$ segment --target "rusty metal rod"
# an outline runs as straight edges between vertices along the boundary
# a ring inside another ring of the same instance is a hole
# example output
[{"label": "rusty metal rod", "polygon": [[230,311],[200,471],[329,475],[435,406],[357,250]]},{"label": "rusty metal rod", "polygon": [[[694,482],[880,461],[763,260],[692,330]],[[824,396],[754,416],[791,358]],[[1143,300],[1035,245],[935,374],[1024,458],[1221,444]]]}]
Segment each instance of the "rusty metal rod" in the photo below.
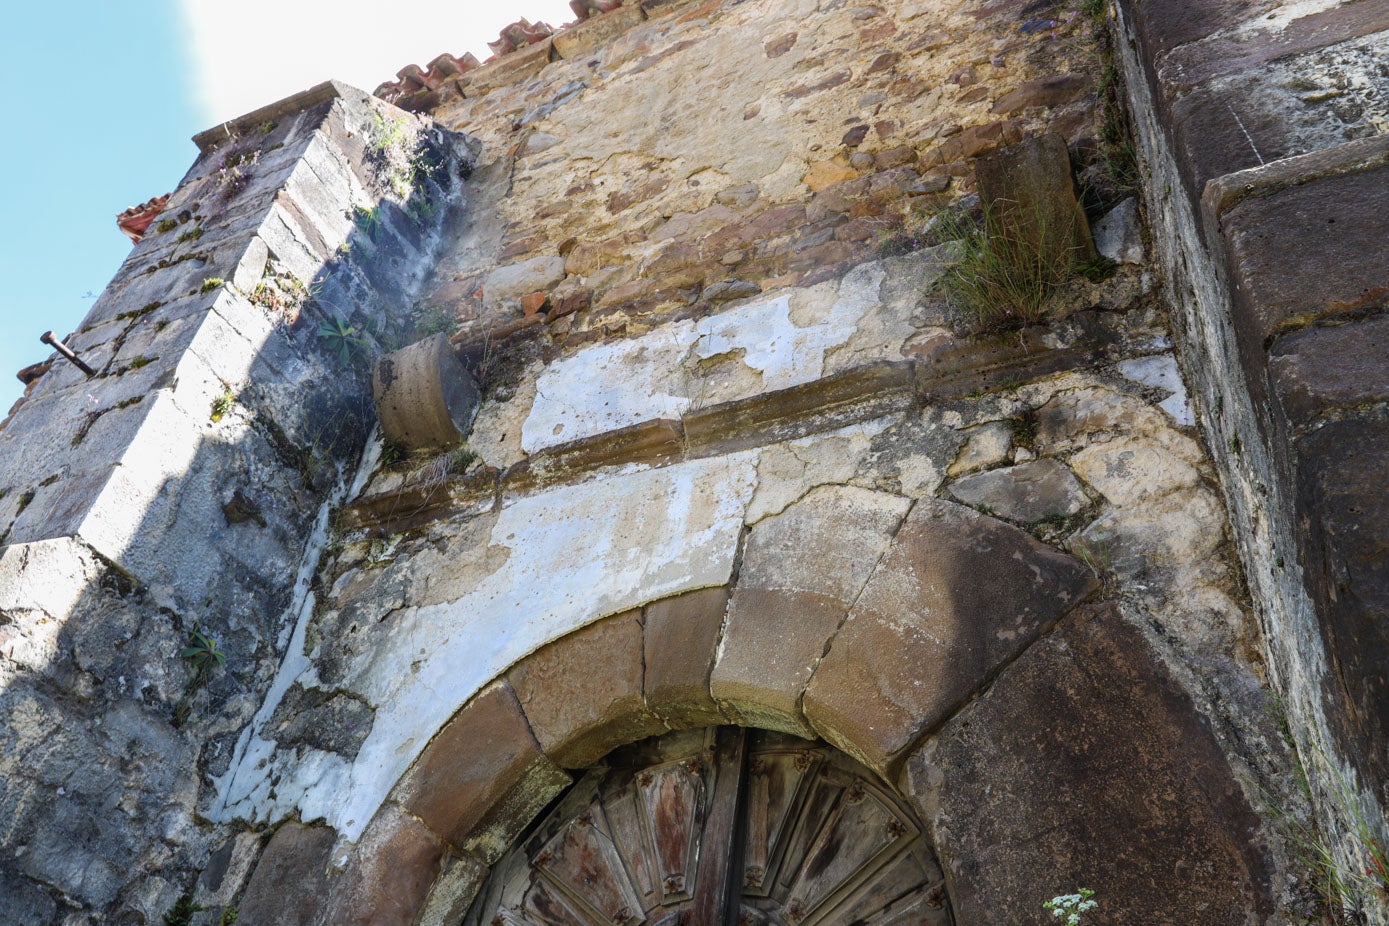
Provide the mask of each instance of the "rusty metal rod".
[{"label": "rusty metal rod", "polygon": [[89,378],[96,375],[96,371],[83,361],[68,347],[54,336],[52,331],[45,331],[39,339],[44,343],[51,346],[62,356],[83,371]]}]

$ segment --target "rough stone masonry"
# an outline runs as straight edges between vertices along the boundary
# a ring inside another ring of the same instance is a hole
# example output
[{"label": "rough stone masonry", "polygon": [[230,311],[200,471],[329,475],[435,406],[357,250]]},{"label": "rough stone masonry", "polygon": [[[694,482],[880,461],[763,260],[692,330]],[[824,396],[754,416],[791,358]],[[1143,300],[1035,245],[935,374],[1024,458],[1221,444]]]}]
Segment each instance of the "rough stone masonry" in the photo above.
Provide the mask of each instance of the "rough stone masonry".
[{"label": "rough stone masonry", "polygon": [[[489,62],[443,55],[369,94],[331,82],[199,135],[200,159],[173,193],[122,219],[139,243],[68,345],[95,369],[31,367],[29,393],[0,429],[0,917],[17,923],[456,923],[477,921],[488,874],[547,807],[614,749],[674,730],[736,724],[822,741],[846,755],[918,814],[946,884],[938,907],[957,924],[1042,922],[1045,900],[1083,886],[1096,891],[1095,923],[1383,922],[1384,659],[1384,391],[1386,30],[1383,3],[1064,3],[793,0],[630,0],[575,5],[581,19],[559,30],[523,20],[504,31]],[[480,391],[476,418],[460,446],[413,453],[381,438],[368,384],[376,359],[442,333]],[[961,304],[971,217],[988,232],[1020,215],[1034,240],[1061,215],[1086,263],[1058,284],[1040,321],[990,328]],[[598,901],[569,897],[566,918],[531,910],[534,922],[597,922]]]}]

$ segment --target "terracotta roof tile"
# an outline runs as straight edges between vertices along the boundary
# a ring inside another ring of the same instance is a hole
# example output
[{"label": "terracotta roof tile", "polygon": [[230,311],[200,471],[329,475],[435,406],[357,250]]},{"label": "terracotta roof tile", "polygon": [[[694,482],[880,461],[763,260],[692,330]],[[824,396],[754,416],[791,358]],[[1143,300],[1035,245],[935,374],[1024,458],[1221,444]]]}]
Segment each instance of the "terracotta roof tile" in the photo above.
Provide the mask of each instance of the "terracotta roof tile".
[{"label": "terracotta roof tile", "polygon": [[141,204],[128,208],[116,216],[118,227],[134,242],[139,242],[143,237],[154,220],[164,208],[171,194],[166,194],[152,198]]}]

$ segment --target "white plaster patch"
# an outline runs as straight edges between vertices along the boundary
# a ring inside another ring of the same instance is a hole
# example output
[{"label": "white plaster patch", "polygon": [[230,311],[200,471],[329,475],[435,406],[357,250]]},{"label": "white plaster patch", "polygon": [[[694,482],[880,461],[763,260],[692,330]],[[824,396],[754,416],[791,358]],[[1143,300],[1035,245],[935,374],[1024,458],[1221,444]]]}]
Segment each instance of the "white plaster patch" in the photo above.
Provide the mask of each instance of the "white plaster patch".
[{"label": "white plaster patch", "polygon": [[[298,808],[302,819],[323,818],[350,840],[358,837],[388,792],[438,728],[490,680],[530,652],[594,620],[652,600],[729,581],[745,508],[754,490],[756,453],[749,452],[618,476],[517,499],[502,509],[490,535],[490,544],[510,548],[507,561],[453,601],[397,612],[392,631],[353,672],[352,686],[378,708],[373,728],[353,763],[324,755],[315,763],[270,750],[257,738],[230,775],[223,818],[266,819]],[[455,551],[460,558],[473,554],[471,543]],[[278,777],[275,799],[270,799],[268,782]]]},{"label": "white plaster patch", "polygon": [[1127,378],[1144,385],[1161,389],[1170,394],[1159,405],[1178,425],[1193,426],[1195,421],[1184,383],[1174,355],[1168,353],[1123,361],[1118,366],[1119,372]]},{"label": "white plaster patch", "polygon": [[[723,402],[810,382],[825,375],[827,353],[853,339],[862,318],[877,305],[867,288],[851,288],[846,298],[820,300],[792,309],[795,292],[747,304],[696,322],[679,322],[635,339],[592,346],[551,365],[538,379],[536,398],[522,429],[521,446],[527,453],[653,419],[678,417],[698,399],[702,403]],[[739,365],[721,364],[705,378],[695,370],[699,362],[735,356]]]},{"label": "white plaster patch", "polygon": [[641,338],[596,345],[580,351],[549,366],[536,383],[536,398],[522,428],[522,447],[527,453],[652,419],[677,417],[690,406],[688,376],[682,364],[697,336],[694,325],[687,321],[664,327]]}]

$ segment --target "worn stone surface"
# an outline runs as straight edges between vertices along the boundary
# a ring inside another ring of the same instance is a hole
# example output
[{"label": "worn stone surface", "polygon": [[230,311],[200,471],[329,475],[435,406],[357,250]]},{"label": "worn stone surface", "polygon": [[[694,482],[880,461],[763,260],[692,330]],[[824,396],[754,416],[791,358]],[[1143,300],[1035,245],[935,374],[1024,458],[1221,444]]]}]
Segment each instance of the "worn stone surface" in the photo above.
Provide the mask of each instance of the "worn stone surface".
[{"label": "worn stone surface", "polygon": [[413,924],[439,871],[443,847],[438,838],[418,821],[393,804],[386,804],[354,849],[343,871],[334,878],[331,890],[334,899],[326,918],[326,922],[356,926],[409,926]]},{"label": "worn stone surface", "polygon": [[620,745],[665,731],[665,725],[647,709],[643,697],[643,625],[639,610],[612,616],[574,632],[521,660],[506,675],[545,754],[564,768],[586,768]]},{"label": "worn stone surface", "polygon": [[1384,723],[1389,694],[1384,667],[1389,657],[1389,630],[1382,619],[1389,604],[1389,576],[1383,565],[1389,553],[1389,494],[1385,493],[1383,477],[1389,452],[1389,423],[1382,412],[1327,424],[1296,445],[1297,508],[1304,533],[1300,540],[1300,560],[1321,621],[1334,671],[1327,684],[1341,744],[1378,783],[1389,781],[1385,745],[1389,740]]},{"label": "worn stone surface", "polygon": [[1051,517],[1069,517],[1084,508],[1088,501],[1079,482],[1067,467],[1053,460],[1040,460],[962,478],[951,485],[949,491],[956,499],[971,506],[1008,519],[1028,523]]},{"label": "worn stone surface", "polygon": [[829,640],[842,622],[906,513],[908,503],[900,498],[853,487],[822,487],[776,516],[764,519],[750,532],[710,685],[713,696],[730,707],[746,723],[799,733],[810,732],[800,714],[799,698]]},{"label": "worn stone surface", "polygon": [[312,926],[319,921],[321,902],[328,893],[330,882],[330,857],[336,836],[332,828],[287,822],[278,828],[267,844],[249,884],[238,902],[238,915],[247,922],[273,922],[299,926]]},{"label": "worn stone surface", "polygon": [[1092,228],[1096,249],[1100,255],[1116,262],[1137,265],[1143,263],[1144,251],[1138,212],[1138,200],[1134,196],[1124,200],[1095,222]]},{"label": "worn stone surface", "polygon": [[1052,624],[1094,590],[1096,581],[1083,565],[1006,524],[946,501],[924,500],[915,505],[833,641],[805,691],[805,717],[822,737],[890,778],[906,749],[941,723]]},{"label": "worn stone surface", "polygon": [[711,588],[690,592],[652,603],[644,610],[644,694],[647,706],[669,725],[675,727],[722,724],[726,721],[709,692],[709,679],[722,626],[728,607],[729,591],[725,588]]},{"label": "worn stone surface", "polygon": [[452,846],[481,850],[485,862],[504,849],[534,813],[570,783],[569,776],[543,755],[510,685],[498,683],[480,693],[442,728],[392,794],[394,799]]},{"label": "worn stone surface", "polygon": [[1217,741],[1187,695],[1162,666],[1144,636],[1112,604],[1083,609],[1005,669],[993,686],[909,758],[903,781],[931,827],[959,922],[1037,923],[1040,901],[1083,885],[1097,892],[1103,917],[1116,922],[1242,924],[1273,913],[1264,832]]},{"label": "worn stone surface", "polygon": [[1307,329],[1282,338],[1273,346],[1268,361],[1270,378],[1279,407],[1293,432],[1308,427],[1332,411],[1389,402],[1389,365],[1383,361],[1389,354],[1389,316],[1379,316],[1332,327]]},{"label": "worn stone surface", "polygon": [[[1221,217],[1236,279],[1237,325],[1246,346],[1246,363],[1252,380],[1256,378],[1267,339],[1290,327],[1298,327],[1321,318],[1378,307],[1389,297],[1389,257],[1375,244],[1389,235],[1389,209],[1385,208],[1385,191],[1389,189],[1389,166],[1310,182],[1235,205]],[[1335,274],[1326,274],[1327,267],[1336,267]]]}]

